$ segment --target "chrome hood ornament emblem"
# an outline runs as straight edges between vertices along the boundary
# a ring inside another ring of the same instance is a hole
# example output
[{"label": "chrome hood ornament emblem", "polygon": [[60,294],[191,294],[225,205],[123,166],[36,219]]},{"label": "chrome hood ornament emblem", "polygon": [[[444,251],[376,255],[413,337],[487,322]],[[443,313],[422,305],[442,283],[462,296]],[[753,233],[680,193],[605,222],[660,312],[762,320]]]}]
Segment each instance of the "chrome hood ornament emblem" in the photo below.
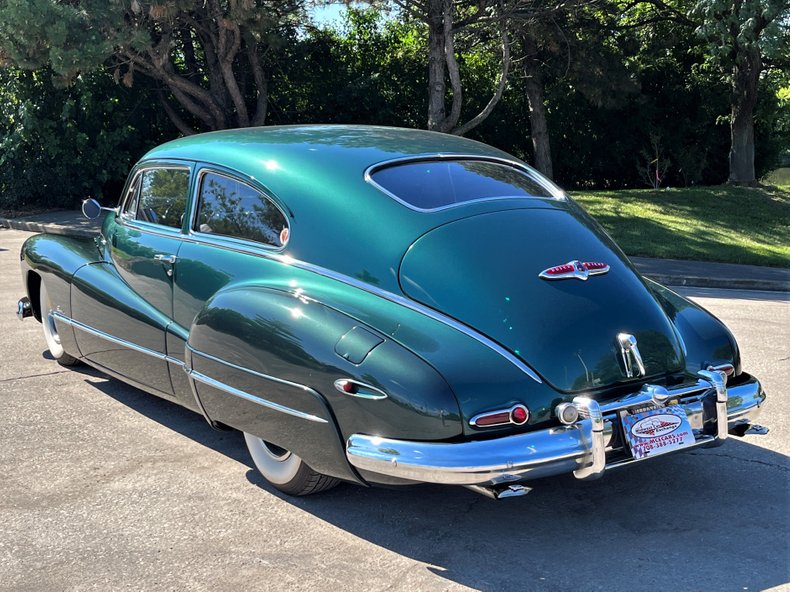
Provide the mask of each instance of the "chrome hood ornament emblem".
[{"label": "chrome hood ornament emblem", "polygon": [[567,263],[549,268],[543,271],[539,275],[540,278],[548,280],[554,280],[574,278],[585,281],[589,276],[606,274],[610,269],[608,264],[600,262],[582,262],[578,260],[574,260]]},{"label": "chrome hood ornament emblem", "polygon": [[622,358],[626,377],[630,378],[642,376],[646,376],[646,369],[637,345],[637,340],[633,335],[625,333],[621,333],[617,335],[617,340],[620,347],[620,351]]}]

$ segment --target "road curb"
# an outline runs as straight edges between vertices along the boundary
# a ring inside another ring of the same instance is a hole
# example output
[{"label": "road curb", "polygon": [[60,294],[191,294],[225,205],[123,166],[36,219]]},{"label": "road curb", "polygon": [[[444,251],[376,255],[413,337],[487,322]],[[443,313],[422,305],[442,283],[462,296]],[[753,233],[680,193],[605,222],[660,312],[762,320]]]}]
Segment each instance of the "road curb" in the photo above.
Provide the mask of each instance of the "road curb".
[{"label": "road curb", "polygon": [[75,228],[72,226],[62,225],[51,223],[42,223],[25,220],[4,218],[0,218],[0,227],[31,232],[51,234],[84,238],[90,238],[98,234],[99,228]]},{"label": "road curb", "polygon": [[790,283],[770,280],[742,278],[723,278],[692,276],[669,275],[652,273],[644,273],[640,271],[644,276],[664,285],[673,286],[681,286],[748,290],[765,291],[790,292]]}]

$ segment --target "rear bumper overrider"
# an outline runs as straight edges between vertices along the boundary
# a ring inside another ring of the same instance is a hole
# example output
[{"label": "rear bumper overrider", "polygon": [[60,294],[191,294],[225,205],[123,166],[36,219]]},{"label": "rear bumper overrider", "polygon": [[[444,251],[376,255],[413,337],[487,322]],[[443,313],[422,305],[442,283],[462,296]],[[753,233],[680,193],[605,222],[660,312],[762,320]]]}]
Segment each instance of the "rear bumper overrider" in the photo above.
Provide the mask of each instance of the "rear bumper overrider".
[{"label": "rear bumper overrider", "polygon": [[633,458],[622,436],[621,415],[631,410],[679,404],[686,411],[696,442],[681,449],[722,443],[730,432],[743,433],[757,416],[766,397],[758,380],[749,376],[738,385],[727,387],[724,372],[701,371],[696,385],[672,389],[647,384],[638,392],[618,400],[601,404],[584,397],[575,397],[574,404],[580,410],[580,419],[574,424],[493,439],[451,443],[404,441],[354,433],[347,441],[347,457],[351,465],[363,471],[418,482],[499,488],[530,479],[572,472],[579,479],[598,478],[607,470],[646,460]]}]

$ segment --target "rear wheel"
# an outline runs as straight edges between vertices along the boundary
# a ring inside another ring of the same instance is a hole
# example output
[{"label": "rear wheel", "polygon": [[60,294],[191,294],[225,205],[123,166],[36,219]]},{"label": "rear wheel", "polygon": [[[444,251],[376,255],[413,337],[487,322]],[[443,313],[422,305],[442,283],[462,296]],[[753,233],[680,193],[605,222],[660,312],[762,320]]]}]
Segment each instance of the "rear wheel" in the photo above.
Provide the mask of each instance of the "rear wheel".
[{"label": "rear wheel", "polygon": [[266,441],[258,437],[245,432],[244,436],[249,451],[255,465],[262,476],[277,489],[290,495],[303,496],[321,492],[337,485],[339,480],[313,471],[301,458],[291,452]]},{"label": "rear wheel", "polygon": [[64,366],[72,366],[78,363],[78,359],[66,353],[63,349],[53,317],[51,313],[52,305],[48,295],[46,287],[42,280],[39,288],[41,320],[45,339],[51,355],[58,363]]}]

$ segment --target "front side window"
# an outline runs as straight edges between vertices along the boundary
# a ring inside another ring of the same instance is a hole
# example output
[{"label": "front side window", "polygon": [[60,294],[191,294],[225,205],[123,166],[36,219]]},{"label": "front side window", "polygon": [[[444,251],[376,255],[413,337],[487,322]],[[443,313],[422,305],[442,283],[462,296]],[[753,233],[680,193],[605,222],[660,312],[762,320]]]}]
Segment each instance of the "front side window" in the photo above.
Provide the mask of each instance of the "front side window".
[{"label": "front side window", "polygon": [[516,197],[556,197],[559,192],[553,193],[550,188],[550,183],[528,173],[524,170],[504,163],[483,160],[460,159],[456,160],[435,160],[413,161],[386,166],[372,173],[371,178],[373,182],[401,201],[412,207],[423,210],[433,210],[472,201]]},{"label": "front side window", "polygon": [[215,173],[206,173],[201,178],[199,209],[194,230],[201,232],[245,239],[276,247],[283,247],[288,240],[288,223],[283,213],[262,193],[245,183],[227,176]]},{"label": "front side window", "polygon": [[162,168],[144,170],[140,177],[140,191],[131,201],[136,208],[134,218],[138,220],[174,228],[181,228],[187,202],[189,185],[189,177],[190,173],[188,169]]}]

